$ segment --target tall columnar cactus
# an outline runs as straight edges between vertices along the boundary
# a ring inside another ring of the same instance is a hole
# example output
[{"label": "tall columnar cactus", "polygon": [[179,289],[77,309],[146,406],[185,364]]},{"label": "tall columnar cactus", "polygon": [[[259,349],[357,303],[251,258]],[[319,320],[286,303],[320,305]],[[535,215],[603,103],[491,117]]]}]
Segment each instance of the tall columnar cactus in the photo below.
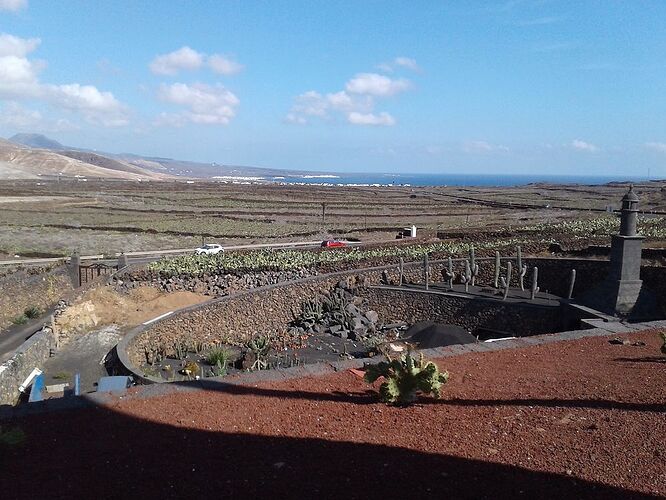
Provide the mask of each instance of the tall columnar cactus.
[{"label": "tall columnar cactus", "polygon": [[499,282],[501,262],[500,255],[499,251],[495,251],[495,262],[494,283],[494,288],[498,289],[499,285]]},{"label": "tall columnar cactus", "polygon": [[567,297],[569,300],[572,299],[576,278],[576,270],[572,268],[570,275],[570,277],[568,291]]},{"label": "tall columnar cactus", "polygon": [[448,282],[449,289],[453,289],[453,282],[455,278],[455,273],[453,269],[453,265],[452,258],[448,256],[448,267],[444,272]]},{"label": "tall columnar cactus", "polygon": [[503,301],[507,298],[511,280],[512,268],[512,263],[508,261],[507,266],[507,273],[506,277],[507,278],[503,277],[500,278],[502,286],[504,290],[503,297]]},{"label": "tall columnar cactus", "polygon": [[534,300],[536,296],[540,289],[537,285],[538,279],[538,267],[534,267],[533,272],[532,278],[531,293],[530,298],[531,296],[531,300]]},{"label": "tall columnar cactus", "polygon": [[449,375],[446,371],[440,372],[436,364],[431,361],[425,361],[422,354],[416,360],[409,351],[399,359],[393,359],[374,365],[368,365],[364,378],[369,383],[374,383],[379,377],[384,377],[385,381],[380,385],[380,399],[386,403],[398,405],[407,405],[415,402],[419,392],[426,394],[433,394],[436,398],[440,397],[441,386],[448,381]]},{"label": "tall columnar cactus", "polygon": [[475,258],[475,251],[473,246],[471,246],[469,251],[470,257],[471,284],[473,286],[475,285],[475,281],[477,276],[478,276],[479,270],[479,265],[476,263]]},{"label": "tall columnar cactus", "polygon": [[522,253],[521,248],[522,247],[518,246],[516,248],[516,261],[517,269],[521,269],[523,264],[522,261]]},{"label": "tall columnar cactus", "polygon": [[527,265],[523,265],[522,267],[518,269],[519,279],[519,284],[522,291],[524,291],[524,277],[526,276],[527,270]]},{"label": "tall columnar cactus", "polygon": [[465,260],[465,269],[464,274],[461,274],[461,281],[464,283],[465,287],[465,292],[469,292],[469,285],[472,279],[472,274],[471,272],[469,260]]}]

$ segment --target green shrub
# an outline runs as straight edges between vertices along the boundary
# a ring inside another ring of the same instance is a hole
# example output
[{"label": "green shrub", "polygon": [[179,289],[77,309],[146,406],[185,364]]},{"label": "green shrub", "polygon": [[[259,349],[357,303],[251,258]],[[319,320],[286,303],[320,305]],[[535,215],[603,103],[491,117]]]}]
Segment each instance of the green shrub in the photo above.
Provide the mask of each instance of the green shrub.
[{"label": "green shrub", "polygon": [[440,390],[442,385],[448,381],[448,372],[440,372],[436,364],[431,361],[425,361],[422,354],[416,360],[409,351],[399,359],[392,359],[387,356],[388,360],[375,365],[368,365],[365,375],[365,379],[369,384],[384,376],[385,380],[380,387],[380,397],[383,402],[399,405],[407,405],[416,401],[419,392],[426,394],[433,394],[436,398],[440,398]]},{"label": "green shrub", "polygon": [[214,348],[208,352],[206,356],[206,361],[209,365],[213,366],[217,366],[219,364],[226,368],[229,358],[229,354],[227,350],[223,348]]},{"label": "green shrub", "polygon": [[28,321],[28,317],[24,314],[17,316],[11,320],[13,324],[18,325],[23,325],[27,323]]},{"label": "green shrub", "polygon": [[32,319],[39,317],[42,313],[41,309],[35,306],[32,306],[26,309],[25,308],[24,314],[27,318]]}]

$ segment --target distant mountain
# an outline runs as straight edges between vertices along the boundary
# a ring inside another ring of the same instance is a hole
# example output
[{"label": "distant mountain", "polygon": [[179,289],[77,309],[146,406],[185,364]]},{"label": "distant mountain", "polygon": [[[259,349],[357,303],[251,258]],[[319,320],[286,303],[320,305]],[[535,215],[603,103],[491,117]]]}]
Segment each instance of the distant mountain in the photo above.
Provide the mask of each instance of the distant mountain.
[{"label": "distant mountain", "polygon": [[21,145],[0,138],[0,179],[44,179],[62,177],[123,179],[132,180],[164,180],[172,177],[164,173],[157,173],[115,160],[91,153],[84,153],[76,151],[52,151],[47,149]]},{"label": "distant mountain", "polygon": [[62,150],[69,149],[58,142],[47,137],[41,134],[19,133],[9,138],[8,140],[13,143],[30,147],[51,150]]},{"label": "distant mountain", "polygon": [[[46,150],[63,157],[76,160],[91,166],[104,169],[109,176],[117,178],[120,172],[136,175],[147,175],[154,178],[175,176],[185,178],[270,177],[302,175],[310,172],[247,166],[228,165],[187,161],[128,153],[115,154],[78,148],[64,145],[41,134],[21,133],[13,136],[7,141],[0,141],[0,152],[2,148],[2,142],[6,144],[13,144],[21,147],[36,148],[42,151]],[[0,178],[4,177],[0,171]],[[76,174],[80,175],[93,175],[91,174]],[[5,164],[6,170],[10,167]]]}]

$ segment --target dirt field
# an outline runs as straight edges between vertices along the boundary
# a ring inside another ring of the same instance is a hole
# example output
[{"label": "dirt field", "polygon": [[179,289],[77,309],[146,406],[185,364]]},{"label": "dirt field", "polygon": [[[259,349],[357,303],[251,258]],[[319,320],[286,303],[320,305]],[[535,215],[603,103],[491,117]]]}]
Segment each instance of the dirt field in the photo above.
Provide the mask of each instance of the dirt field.
[{"label": "dirt field", "polygon": [[192,497],[351,498],[654,498],[666,496],[666,464],[662,440],[666,432],[666,377],[656,332],[630,334],[630,340],[646,342],[645,346],[613,345],[604,337],[512,350],[460,356],[437,361],[452,374],[441,401],[425,399],[410,408],[397,408],[378,403],[371,387],[349,372],[318,378],[309,378],[252,386],[221,387],[219,391],[174,394],[148,399],[122,398],[104,408],[40,415],[3,423],[3,429],[18,428],[27,436],[22,444],[4,449],[5,464],[0,475],[12,483],[5,498],[34,498],[41,495],[44,482],[51,484],[50,498],[188,498]]},{"label": "dirt field", "polygon": [[[0,256],[23,255],[66,255],[77,249],[83,254],[194,247],[204,239],[224,244],[311,239],[317,240],[332,236],[357,238],[363,241],[384,241],[394,239],[397,231],[415,223],[423,234],[433,236],[439,231],[456,233],[462,231],[526,226],[533,224],[603,216],[608,205],[617,208],[627,186],[620,184],[601,186],[572,185],[568,186],[532,185],[512,188],[434,187],[344,187],[253,185],[235,185],[201,181],[194,184],[167,182],[130,182],[90,181],[86,183],[68,182],[38,182],[26,181],[0,182]],[[666,211],[666,193],[662,191],[662,183],[652,182],[637,186],[642,209]]]},{"label": "dirt field", "polygon": [[166,312],[200,303],[210,299],[210,297],[185,291],[167,294],[151,287],[143,287],[131,290],[127,295],[118,294],[111,287],[99,287],[88,291],[80,299],[57,318],[57,324],[59,331],[68,334],[84,333],[92,329],[98,329],[105,326],[117,325],[122,329],[136,326],[143,322],[158,316]]}]

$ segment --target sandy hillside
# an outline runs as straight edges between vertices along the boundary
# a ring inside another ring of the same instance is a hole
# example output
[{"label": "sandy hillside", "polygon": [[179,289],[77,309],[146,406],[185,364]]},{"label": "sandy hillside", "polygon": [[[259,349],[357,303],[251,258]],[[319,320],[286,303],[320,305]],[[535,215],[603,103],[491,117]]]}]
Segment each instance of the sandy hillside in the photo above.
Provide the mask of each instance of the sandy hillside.
[{"label": "sandy hillside", "polygon": [[79,155],[82,159],[73,158],[51,151],[20,146],[5,140],[0,140],[0,179],[36,178],[41,175],[54,176],[59,174],[70,177],[77,176],[102,178],[135,180],[140,179],[163,179],[163,175],[143,170],[137,167],[109,159],[105,163],[102,156],[91,154],[87,156],[93,163],[84,162],[86,155]]}]

